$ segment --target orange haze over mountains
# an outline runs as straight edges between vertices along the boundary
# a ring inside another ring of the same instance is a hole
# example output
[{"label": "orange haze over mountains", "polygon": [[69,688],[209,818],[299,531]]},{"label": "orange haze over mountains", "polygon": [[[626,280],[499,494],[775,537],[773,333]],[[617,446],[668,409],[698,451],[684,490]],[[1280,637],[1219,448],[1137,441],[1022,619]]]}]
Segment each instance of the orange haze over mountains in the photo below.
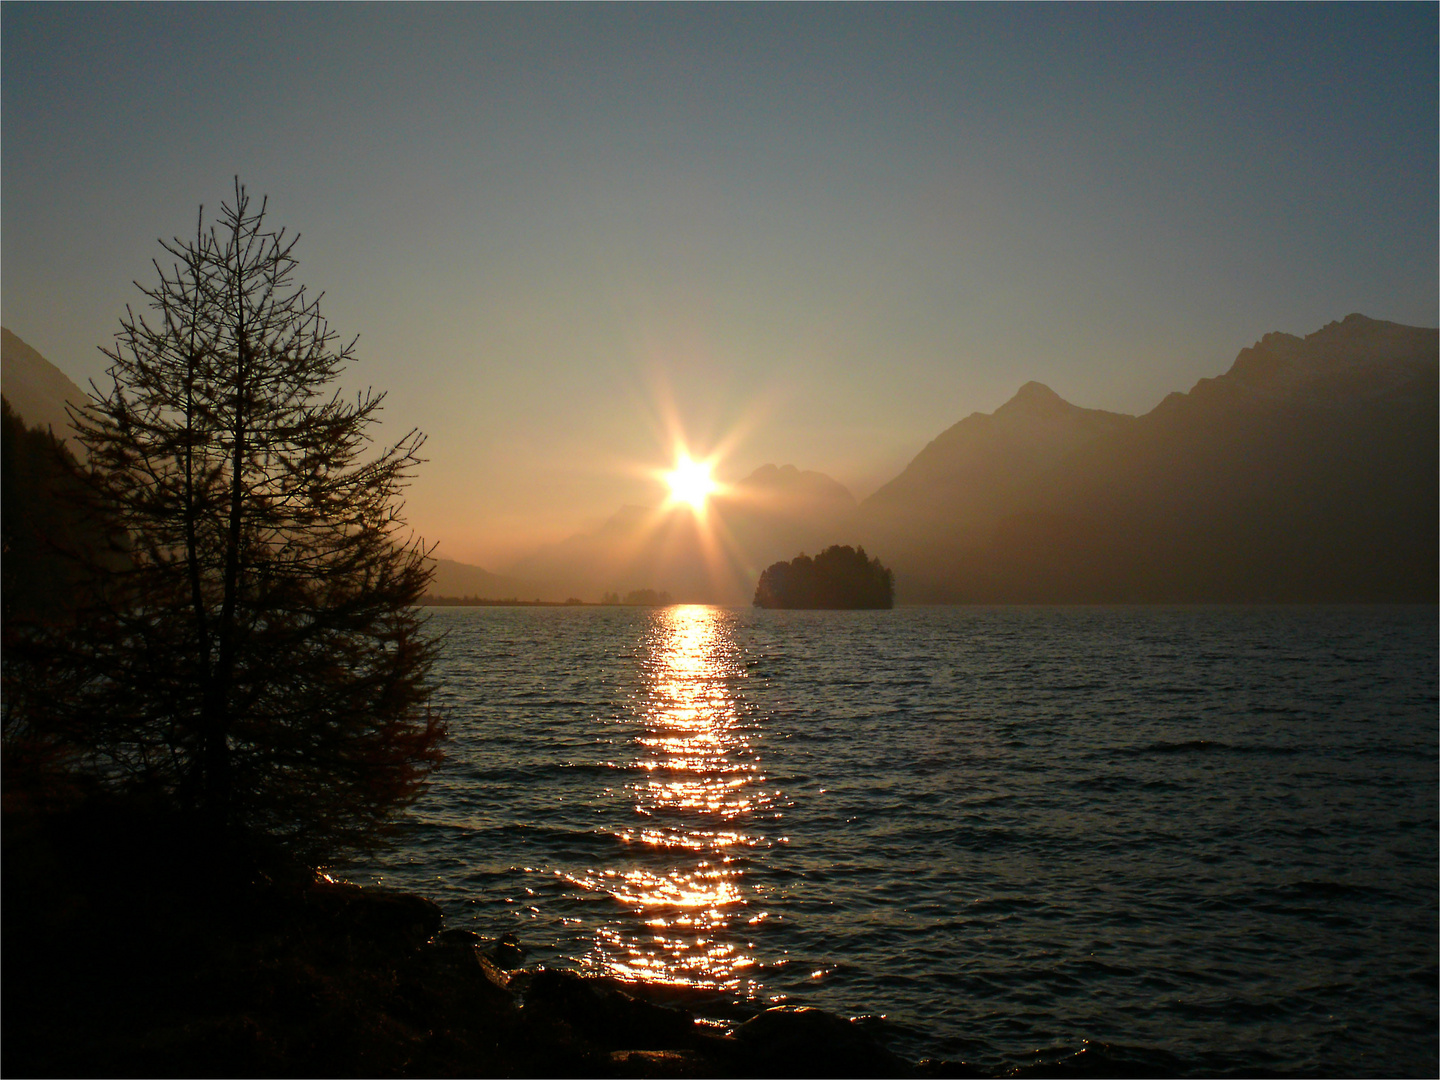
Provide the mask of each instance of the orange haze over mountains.
[{"label": "orange haze over mountains", "polygon": [[[768,465],[716,491],[699,511],[684,503],[621,508],[598,529],[537,549],[500,573],[438,559],[435,595],[597,600],[602,593],[652,588],[684,601],[747,604],[766,565],[836,543],[860,544],[895,570],[899,602],[1182,602],[1437,601],[1440,504],[1437,332],[1352,315],[1302,338],[1274,332],[1240,353],[1229,371],[1166,399],[1141,417],[1075,407],[1033,381],[992,414],[972,413],[936,437],[895,477],[863,502],[823,473]],[[27,420],[54,423],[59,401],[74,385],[10,332],[4,332],[4,394]]]},{"label": "orange haze over mountains", "polygon": [[[748,603],[760,571],[773,562],[834,543],[861,544],[895,570],[900,602],[1111,602],[1428,601],[1437,599],[1437,439],[1437,332],[1352,315],[1303,338],[1275,332],[1241,352],[1228,372],[1168,398],[1140,417],[1073,406],[1033,381],[992,414],[974,413],[935,437],[900,474],[858,505],[843,486],[821,473],[767,465],[712,499],[703,520],[680,508],[623,507],[599,529],[541,549],[507,569],[514,576],[492,585],[508,595],[587,599],[649,586],[690,601]],[[442,566],[437,593],[454,580]]]}]

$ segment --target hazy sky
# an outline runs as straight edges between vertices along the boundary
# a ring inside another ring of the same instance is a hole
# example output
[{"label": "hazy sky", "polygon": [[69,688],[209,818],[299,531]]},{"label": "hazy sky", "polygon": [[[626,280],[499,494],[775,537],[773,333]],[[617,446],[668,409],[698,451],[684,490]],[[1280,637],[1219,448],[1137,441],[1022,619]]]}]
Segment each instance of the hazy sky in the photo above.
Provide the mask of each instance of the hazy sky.
[{"label": "hazy sky", "polygon": [[1038,379],[1079,405],[1137,413],[1227,367],[1237,351],[1272,329],[1304,334],[1349,313],[1437,325],[1437,5],[584,5],[31,5],[2,6],[3,322],[83,385],[105,368],[100,353],[164,237],[192,234],[198,205],[217,209],[237,174],[301,238],[299,279],[324,292],[332,326],[361,340],[355,381],[389,390],[387,425],[425,429],[429,461],[410,493],[410,521],[450,557],[496,567],[532,539],[555,538],[662,492],[642,470],[669,463],[675,424],[700,454],[724,447],[721,477],[736,478],[767,462],[824,470],[864,496],[958,418],[1003,404],[1025,380]]}]

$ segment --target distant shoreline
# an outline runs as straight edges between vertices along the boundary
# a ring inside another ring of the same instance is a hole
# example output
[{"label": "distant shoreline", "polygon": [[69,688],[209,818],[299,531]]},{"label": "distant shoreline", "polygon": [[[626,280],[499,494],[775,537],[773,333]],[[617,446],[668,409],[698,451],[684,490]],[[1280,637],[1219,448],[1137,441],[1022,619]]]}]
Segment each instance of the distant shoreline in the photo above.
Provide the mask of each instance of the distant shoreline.
[{"label": "distant shoreline", "polygon": [[513,598],[495,599],[470,596],[457,597],[453,596],[434,596],[428,595],[421,598],[417,606],[426,607],[473,606],[496,607],[643,607],[674,606],[670,603],[658,604],[648,604],[620,602],[599,602],[587,601],[571,598],[564,601],[524,600]]},{"label": "distant shoreline", "polygon": [[[1082,601],[1060,602],[1034,601],[956,601],[941,603],[896,603],[895,608],[925,609],[958,607],[975,608],[1051,608],[1070,609],[1093,608],[1294,608],[1355,608],[1437,606],[1435,600],[1347,600],[1290,601],[1270,600],[1155,600],[1151,601]],[[666,604],[611,603],[573,599],[555,601],[442,596],[424,596],[417,602],[417,607],[579,607],[634,608],[685,606],[686,602],[676,601]],[[703,606],[750,607],[754,605],[736,604],[707,604]],[[793,610],[846,610],[810,608]]]},{"label": "distant shoreline", "polygon": [[417,606],[494,606],[517,607],[552,607],[601,606],[597,603],[574,600],[561,601],[523,600],[514,597],[501,599],[482,598],[471,596],[437,596],[425,595],[419,601]]}]

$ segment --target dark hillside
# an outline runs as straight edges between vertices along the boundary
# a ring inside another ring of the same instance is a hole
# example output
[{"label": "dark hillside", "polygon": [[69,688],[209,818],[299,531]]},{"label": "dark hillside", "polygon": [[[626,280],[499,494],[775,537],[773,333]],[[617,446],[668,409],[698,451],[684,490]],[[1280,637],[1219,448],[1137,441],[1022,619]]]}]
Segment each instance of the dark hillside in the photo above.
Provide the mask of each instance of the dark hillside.
[{"label": "dark hillside", "polygon": [[1189,394],[1172,394],[1150,413],[1098,435],[999,495],[980,492],[963,513],[896,516],[885,522],[891,534],[902,537],[894,557],[907,601],[1010,602],[1335,602],[1436,601],[1440,472],[1437,468],[1437,331],[1399,326],[1353,315],[1303,339],[1274,333],[1241,353],[1226,375],[1201,381]]},{"label": "dark hillside", "polygon": [[1073,406],[1043,384],[1033,381],[1023,385],[1013,398],[991,414],[973,413],[934,438],[899,475],[868,498],[861,506],[861,517],[872,530],[902,537],[918,529],[946,531],[989,524],[1015,505],[1032,478],[1061,463],[1097,438],[1123,430],[1135,422],[1132,416]]}]

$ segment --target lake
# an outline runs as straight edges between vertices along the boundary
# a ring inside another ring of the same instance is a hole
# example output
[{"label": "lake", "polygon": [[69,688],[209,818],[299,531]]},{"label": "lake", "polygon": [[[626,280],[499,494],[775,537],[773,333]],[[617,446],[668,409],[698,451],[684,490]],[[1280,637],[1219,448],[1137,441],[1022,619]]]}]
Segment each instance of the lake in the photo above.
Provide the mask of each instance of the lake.
[{"label": "lake", "polygon": [[1433,607],[943,607],[864,612],[804,612],[682,606],[666,608],[432,608],[430,627],[447,635],[434,681],[452,733],[448,756],[394,850],[342,870],[352,880],[420,891],[443,905],[448,925],[518,935],[536,962],[646,980],[718,1023],[780,1001],[875,1017],[894,1051],[913,1058],[944,1057],[999,1071],[1106,1042],[1115,1057],[1154,1072],[1437,1075],[1437,944],[1437,610]]}]

